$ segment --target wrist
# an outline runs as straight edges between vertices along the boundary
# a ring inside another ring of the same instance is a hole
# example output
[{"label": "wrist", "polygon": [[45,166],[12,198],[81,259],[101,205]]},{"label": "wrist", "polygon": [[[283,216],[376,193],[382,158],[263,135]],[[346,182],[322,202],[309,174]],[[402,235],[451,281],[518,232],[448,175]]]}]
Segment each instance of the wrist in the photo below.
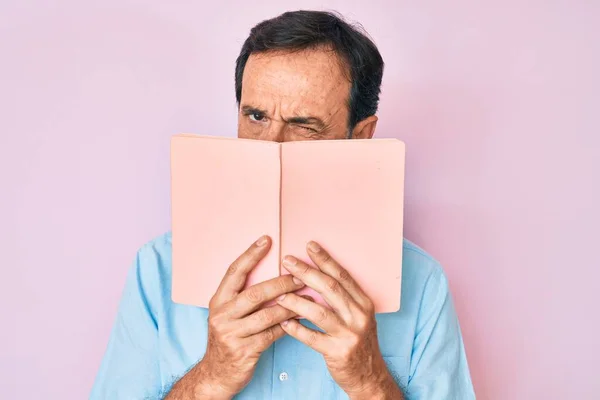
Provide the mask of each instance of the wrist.
[{"label": "wrist", "polygon": [[228,393],[221,385],[218,380],[213,377],[212,370],[208,362],[202,359],[195,367],[196,371],[196,383],[194,387],[194,400],[231,400],[235,394]]},{"label": "wrist", "polygon": [[353,393],[348,397],[352,400],[402,400],[403,398],[401,390],[387,370],[369,382],[358,392]]},{"label": "wrist", "polygon": [[384,380],[380,382],[378,386],[373,389],[372,394],[369,398],[373,400],[403,400],[402,394],[399,388],[391,376],[389,376]]}]

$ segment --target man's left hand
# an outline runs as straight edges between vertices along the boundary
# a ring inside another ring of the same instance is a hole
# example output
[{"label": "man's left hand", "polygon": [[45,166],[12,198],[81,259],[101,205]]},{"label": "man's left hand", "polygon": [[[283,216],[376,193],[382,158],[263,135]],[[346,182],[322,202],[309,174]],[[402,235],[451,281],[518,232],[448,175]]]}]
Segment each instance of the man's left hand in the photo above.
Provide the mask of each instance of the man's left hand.
[{"label": "man's left hand", "polygon": [[283,265],[288,271],[322,296],[332,310],[291,292],[277,299],[280,305],[305,318],[325,332],[320,332],[306,327],[294,319],[284,321],[281,325],[285,332],[322,354],[332,377],[351,399],[403,399],[402,394],[389,373],[380,351],[378,343],[374,307],[373,303],[345,269],[341,266],[323,249],[316,242],[310,242],[307,247],[307,253],[318,269],[311,266],[291,256],[286,256],[283,261]]}]

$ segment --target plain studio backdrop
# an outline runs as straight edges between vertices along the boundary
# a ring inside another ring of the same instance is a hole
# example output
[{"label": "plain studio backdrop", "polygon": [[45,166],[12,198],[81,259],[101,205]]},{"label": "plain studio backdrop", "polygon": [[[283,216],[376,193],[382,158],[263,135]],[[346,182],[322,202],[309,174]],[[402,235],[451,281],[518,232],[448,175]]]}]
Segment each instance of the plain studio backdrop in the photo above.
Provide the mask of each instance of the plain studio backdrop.
[{"label": "plain studio backdrop", "polygon": [[234,91],[234,60],[254,23],[298,8],[335,10],[364,25],[382,52],[386,63],[377,137],[398,137],[407,143],[406,235],[442,262],[448,275],[458,311],[477,396],[481,399],[597,399],[599,395],[600,305],[599,219],[600,43],[599,1],[304,1],[221,2],[161,1],[4,1],[0,3],[0,217],[2,327],[0,331],[0,375],[3,397],[19,399],[80,399],[87,398],[106,345],[127,270],[139,245],[169,229],[169,137],[180,132],[234,136],[237,130]]}]

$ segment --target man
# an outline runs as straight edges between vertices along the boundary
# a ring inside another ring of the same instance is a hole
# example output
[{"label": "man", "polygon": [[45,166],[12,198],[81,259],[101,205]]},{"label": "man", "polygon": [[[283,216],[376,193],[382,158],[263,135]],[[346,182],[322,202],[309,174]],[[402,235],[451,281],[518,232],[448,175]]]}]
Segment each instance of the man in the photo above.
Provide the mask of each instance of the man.
[{"label": "man", "polygon": [[[434,399],[470,399],[474,397],[459,326],[443,271],[436,261],[410,242],[404,241],[402,307],[399,312],[375,315],[371,301],[349,274],[327,252],[325,243],[307,243],[307,253],[318,268],[311,268],[291,255],[285,257],[282,264],[291,273],[244,289],[245,277],[270,250],[270,237],[261,237],[232,263],[207,309],[175,304],[171,301],[171,238],[169,233],[143,246],[130,270],[114,329],[92,393],[92,399],[131,399],[164,397],[168,399]],[[236,65],[235,83],[238,106],[238,137],[276,141],[371,138],[374,132],[384,63],[375,45],[361,32],[330,13],[301,11],[288,13],[255,25],[243,46]],[[323,295],[332,310],[292,293],[306,285]],[[275,306],[261,307],[266,302],[276,299]]]}]

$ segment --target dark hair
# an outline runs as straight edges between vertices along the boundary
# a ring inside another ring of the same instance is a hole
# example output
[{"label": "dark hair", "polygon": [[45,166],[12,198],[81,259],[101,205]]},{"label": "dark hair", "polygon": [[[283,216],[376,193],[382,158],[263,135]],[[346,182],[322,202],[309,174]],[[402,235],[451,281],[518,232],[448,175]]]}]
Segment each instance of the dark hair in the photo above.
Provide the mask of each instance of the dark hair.
[{"label": "dark hair", "polygon": [[373,42],[362,29],[348,24],[339,16],[331,12],[311,11],[296,11],[284,13],[277,17],[261,22],[252,28],[249,36],[244,43],[236,61],[235,78],[236,99],[239,107],[241,99],[243,74],[246,63],[251,54],[272,51],[297,51],[325,46],[329,46],[340,58],[351,83],[351,87],[348,105],[350,114],[348,123],[350,132],[358,122],[376,113],[378,106],[384,63],[379,51]]}]

